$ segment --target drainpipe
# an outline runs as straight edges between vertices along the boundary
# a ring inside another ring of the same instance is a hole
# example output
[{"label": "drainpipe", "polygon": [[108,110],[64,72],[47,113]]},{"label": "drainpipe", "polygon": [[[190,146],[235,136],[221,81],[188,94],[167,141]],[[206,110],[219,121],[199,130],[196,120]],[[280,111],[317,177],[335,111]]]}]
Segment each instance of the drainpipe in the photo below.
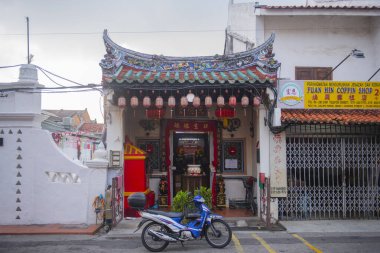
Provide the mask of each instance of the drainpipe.
[{"label": "drainpipe", "polygon": [[271,216],[270,205],[271,201],[270,190],[270,178],[266,178],[266,181],[265,186],[266,184],[267,198],[266,217],[266,227],[269,228],[271,227]]}]

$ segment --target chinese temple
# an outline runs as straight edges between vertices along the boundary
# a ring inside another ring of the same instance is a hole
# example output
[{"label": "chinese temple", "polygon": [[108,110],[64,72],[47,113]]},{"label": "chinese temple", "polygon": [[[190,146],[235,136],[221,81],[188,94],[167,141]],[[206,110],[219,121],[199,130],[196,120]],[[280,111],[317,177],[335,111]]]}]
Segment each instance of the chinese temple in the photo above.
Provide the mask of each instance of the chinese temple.
[{"label": "chinese temple", "polygon": [[[274,59],[273,49],[274,33],[262,45],[244,52],[223,55],[192,57],[173,57],[140,53],[124,48],[113,42],[105,29],[103,37],[106,49],[106,53],[101,61],[103,90],[105,94],[105,113],[107,129],[107,150],[125,152],[126,145],[133,145],[146,153],[145,170],[149,189],[154,192],[160,206],[170,206],[176,193],[182,190],[191,192],[203,186],[211,189],[213,206],[227,206],[232,199],[244,199],[246,192],[241,179],[249,177],[257,178],[269,161],[259,161],[258,156],[261,142],[268,142],[269,124],[274,101],[273,96],[277,79],[277,71],[281,64]],[[111,162],[115,172],[124,171],[122,156]],[[134,182],[124,182],[125,187]],[[134,190],[127,187],[129,193]],[[133,168],[128,168],[130,174]]]}]

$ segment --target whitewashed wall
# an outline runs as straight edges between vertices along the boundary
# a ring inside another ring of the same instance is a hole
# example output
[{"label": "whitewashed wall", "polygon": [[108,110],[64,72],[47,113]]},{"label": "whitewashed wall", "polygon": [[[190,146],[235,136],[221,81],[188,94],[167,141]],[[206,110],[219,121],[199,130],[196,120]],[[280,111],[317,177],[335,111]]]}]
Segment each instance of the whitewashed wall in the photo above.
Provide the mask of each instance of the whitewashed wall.
[{"label": "whitewashed wall", "polygon": [[334,67],[348,55],[352,49],[359,49],[363,51],[365,55],[364,59],[349,58],[333,72],[333,80],[367,80],[373,72],[376,61],[376,55],[378,47],[373,41],[374,35],[370,29],[371,23],[371,17],[321,16],[265,16],[265,37],[268,38],[272,32],[276,32],[276,39],[274,45],[274,51],[276,55],[276,59],[282,63],[280,77],[295,79],[295,66],[316,67]]},{"label": "whitewashed wall", "polygon": [[[334,67],[354,49],[361,49],[365,55],[364,59],[349,58],[333,72],[333,80],[355,80],[366,81],[380,66],[379,56],[380,52],[380,18],[378,13],[367,13],[341,10],[337,12],[325,10],[310,11],[309,16],[306,12],[302,14],[298,11],[291,12],[281,11],[274,11],[270,12],[260,9],[255,9],[252,3],[237,3],[229,6],[228,26],[234,31],[251,39],[257,47],[268,38],[273,31],[277,35],[274,44],[275,58],[282,63],[279,78],[295,79],[295,67]],[[234,52],[245,51],[245,44],[234,39],[233,44]],[[372,81],[380,80],[379,74]]]},{"label": "whitewashed wall", "polygon": [[[73,162],[58,148],[49,132],[42,130],[40,125],[41,99],[40,94],[34,93],[4,92],[12,95],[5,98],[0,96],[0,136],[3,140],[3,146],[0,146],[0,224],[46,224],[50,223],[73,224],[95,224],[95,216],[91,205],[94,198],[105,190],[106,176],[106,166],[101,166],[94,169],[79,165]],[[31,65],[24,65],[20,75],[20,81],[15,83],[0,83],[0,88],[38,87],[36,68]]]},{"label": "whitewashed wall", "polygon": [[[256,19],[254,13],[254,3],[241,3],[231,4],[230,2],[228,12],[228,25],[231,31],[235,32],[245,37],[254,42],[256,37]],[[234,40],[233,45],[235,52],[244,51],[246,50],[246,46],[244,43]]]},{"label": "whitewashed wall", "polygon": [[[371,24],[372,38],[374,49],[374,56],[376,60],[374,66],[370,69],[372,69],[372,74],[374,74],[377,69],[380,68],[380,17],[372,17]],[[370,81],[379,81],[380,79],[380,72],[376,73],[378,74]]]},{"label": "whitewashed wall", "polygon": [[[95,196],[105,191],[106,169],[91,169],[73,162],[64,155],[58,148],[47,131],[33,128],[4,128],[0,127],[0,131],[3,130],[5,134],[0,135],[4,140],[4,145],[1,149],[0,170],[1,175],[0,180],[0,204],[0,224],[46,224],[51,223],[74,224],[95,224],[95,217],[91,205]],[[16,134],[20,130],[22,134]],[[9,134],[10,130],[14,134]]]}]

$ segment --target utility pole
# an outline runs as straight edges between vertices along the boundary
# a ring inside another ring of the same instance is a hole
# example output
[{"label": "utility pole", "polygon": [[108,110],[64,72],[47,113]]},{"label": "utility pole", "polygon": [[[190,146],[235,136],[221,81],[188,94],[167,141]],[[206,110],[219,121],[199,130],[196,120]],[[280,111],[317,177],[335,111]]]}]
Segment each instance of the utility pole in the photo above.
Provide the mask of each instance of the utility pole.
[{"label": "utility pole", "polygon": [[31,59],[29,51],[29,17],[26,17],[27,27],[27,63],[29,64],[31,63]]}]

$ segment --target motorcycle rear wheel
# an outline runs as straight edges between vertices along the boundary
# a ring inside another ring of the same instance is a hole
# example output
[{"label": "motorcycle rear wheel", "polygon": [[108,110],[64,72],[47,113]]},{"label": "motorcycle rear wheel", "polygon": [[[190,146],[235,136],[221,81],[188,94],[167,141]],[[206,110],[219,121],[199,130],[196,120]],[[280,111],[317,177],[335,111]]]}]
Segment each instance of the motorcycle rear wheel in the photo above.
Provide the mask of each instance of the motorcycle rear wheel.
[{"label": "motorcycle rear wheel", "polygon": [[[217,219],[212,221],[210,225],[206,228],[205,238],[209,245],[215,248],[223,248],[227,246],[230,242],[232,237],[232,233],[231,229],[227,223],[222,220]],[[213,230],[212,230],[211,226],[213,226],[218,234],[214,234]]]},{"label": "motorcycle rear wheel", "polygon": [[149,230],[151,230],[163,232],[168,232],[168,229],[164,226],[158,223],[154,222],[149,222],[144,228],[141,235],[142,243],[147,250],[154,252],[159,252],[163,250],[168,246],[169,242],[162,240],[155,236],[149,235]]}]

